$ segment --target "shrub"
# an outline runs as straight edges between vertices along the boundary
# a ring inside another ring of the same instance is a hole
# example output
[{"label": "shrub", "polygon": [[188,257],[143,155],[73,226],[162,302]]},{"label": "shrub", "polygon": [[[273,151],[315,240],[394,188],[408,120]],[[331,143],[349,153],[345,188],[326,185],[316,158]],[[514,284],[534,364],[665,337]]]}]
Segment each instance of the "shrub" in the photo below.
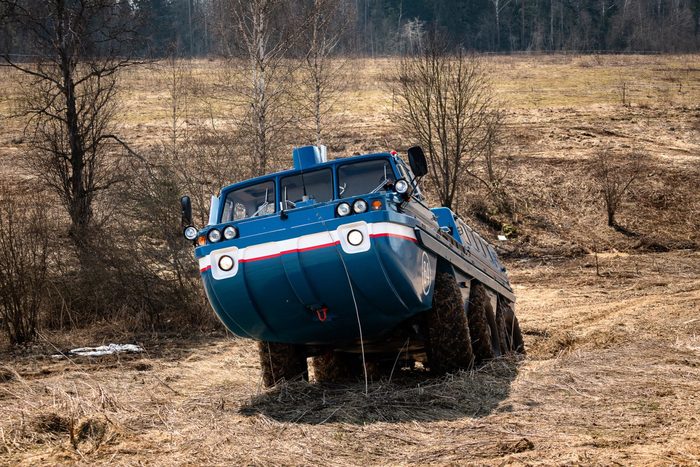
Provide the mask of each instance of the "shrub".
[{"label": "shrub", "polygon": [[32,204],[28,206],[21,205],[12,199],[1,199],[0,204],[0,319],[11,344],[22,344],[30,341],[36,336],[38,316],[45,294],[47,278],[48,240],[49,239],[45,211],[41,208]]}]

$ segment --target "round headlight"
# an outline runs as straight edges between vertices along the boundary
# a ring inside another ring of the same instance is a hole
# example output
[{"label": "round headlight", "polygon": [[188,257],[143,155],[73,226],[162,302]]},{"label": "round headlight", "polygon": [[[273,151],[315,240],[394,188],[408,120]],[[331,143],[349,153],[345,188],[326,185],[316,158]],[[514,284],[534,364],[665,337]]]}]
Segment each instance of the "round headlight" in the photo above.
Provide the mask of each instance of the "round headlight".
[{"label": "round headlight", "polygon": [[394,187],[396,192],[400,194],[404,194],[408,192],[409,188],[409,186],[408,182],[404,179],[400,179],[395,182],[395,183]]},{"label": "round headlight", "polygon": [[345,202],[341,202],[337,207],[337,214],[341,217],[343,217],[349,215],[351,211],[351,208],[349,204]]},{"label": "round headlight", "polygon": [[198,233],[196,228],[192,226],[189,226],[184,229],[184,236],[187,240],[194,241],[196,238]]},{"label": "round headlight", "polygon": [[214,243],[218,242],[221,238],[221,233],[220,231],[216,229],[211,229],[208,234],[208,238],[209,242]]},{"label": "round headlight", "polygon": [[358,214],[363,213],[367,211],[367,204],[364,200],[360,199],[359,199],[354,202],[352,207],[354,212]]},{"label": "round headlight", "polygon": [[353,246],[357,246],[361,244],[363,242],[364,238],[363,233],[358,230],[351,230],[347,235],[348,244],[349,243]]},{"label": "round headlight", "polygon": [[230,240],[237,237],[238,235],[238,231],[236,227],[232,226],[227,226],[223,231],[223,235],[226,240]]},{"label": "round headlight", "polygon": [[234,264],[234,262],[233,258],[227,255],[222,255],[224,256],[221,256],[218,262],[219,268],[224,271],[229,271],[233,268]]}]

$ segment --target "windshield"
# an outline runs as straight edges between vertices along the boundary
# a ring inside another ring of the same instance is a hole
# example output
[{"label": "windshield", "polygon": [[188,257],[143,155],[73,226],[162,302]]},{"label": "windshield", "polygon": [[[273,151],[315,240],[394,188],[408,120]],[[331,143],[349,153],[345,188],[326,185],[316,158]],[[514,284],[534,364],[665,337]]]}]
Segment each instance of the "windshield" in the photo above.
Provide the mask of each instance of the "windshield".
[{"label": "windshield", "polygon": [[226,197],[221,222],[226,222],[270,214],[275,212],[275,187],[273,179],[229,192]]},{"label": "windshield", "polygon": [[[318,202],[326,202],[333,199],[333,186],[332,173],[330,169],[322,169],[314,171],[285,177],[281,179],[281,196],[283,200],[284,209],[292,209],[296,207],[296,204],[307,199],[312,199]],[[303,198],[306,194],[306,199]]]},{"label": "windshield", "polygon": [[338,172],[339,194],[340,198],[344,198],[376,192],[381,190],[387,182],[395,182],[395,176],[392,168],[388,160],[384,159],[358,162],[343,165],[339,167]]}]

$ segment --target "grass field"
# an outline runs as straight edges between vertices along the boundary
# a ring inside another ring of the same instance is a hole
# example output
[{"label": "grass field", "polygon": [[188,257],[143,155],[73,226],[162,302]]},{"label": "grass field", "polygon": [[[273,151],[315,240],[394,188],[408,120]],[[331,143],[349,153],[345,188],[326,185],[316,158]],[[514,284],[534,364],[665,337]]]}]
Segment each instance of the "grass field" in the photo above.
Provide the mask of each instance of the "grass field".
[{"label": "grass field", "polygon": [[[436,379],[417,371],[370,383],[367,395],[362,384],[341,386],[295,383],[268,391],[262,389],[255,344],[216,333],[210,336],[133,336],[108,325],[69,332],[44,332],[35,346],[19,350],[4,349],[0,355],[0,465],[86,464],[136,465],[211,464],[291,465],[298,464],[360,465],[471,464],[700,464],[700,90],[700,56],[555,56],[485,57],[508,117],[502,152],[511,159],[508,191],[520,204],[519,237],[501,246],[518,299],[516,308],[525,336],[527,358],[498,360],[477,371]],[[330,155],[409,147],[396,134],[391,118],[392,96],[386,90],[396,62],[385,59],[351,61],[346,68],[348,82],[337,103]],[[170,120],[167,67],[130,70],[124,81],[120,133],[142,152],[166,138]],[[644,175],[620,209],[620,222],[638,235],[632,238],[609,229],[586,168],[589,158],[604,146],[622,152],[638,148],[649,155]],[[188,125],[200,125],[207,115],[225,122],[230,108],[212,80],[221,64],[205,61],[190,64],[199,90],[189,103]],[[6,182],[23,175],[19,158],[24,143],[20,121],[3,119],[0,128],[0,175]],[[145,347],[146,354],[94,358],[52,359],[60,349],[134,339]],[[9,114],[16,88],[7,69],[0,68],[0,114]],[[494,232],[479,226],[491,241]]]},{"label": "grass field", "polygon": [[[145,356],[57,359],[47,356],[58,352],[45,341],[24,355],[5,356],[0,387],[0,435],[3,464],[26,465],[71,463],[125,465],[221,464],[278,465],[305,464],[355,465],[476,464],[698,464],[700,453],[700,254],[686,252],[637,255],[610,255],[599,258],[602,276],[596,276],[592,258],[554,262],[524,261],[512,265],[511,275],[516,291],[528,354],[524,361],[500,360],[482,369],[437,380],[421,374],[399,374],[391,381],[373,382],[364,396],[364,385],[339,386],[296,383],[266,392],[261,387],[254,343],[222,337],[159,339],[144,336]],[[98,332],[44,336],[60,348],[107,339]]]}]

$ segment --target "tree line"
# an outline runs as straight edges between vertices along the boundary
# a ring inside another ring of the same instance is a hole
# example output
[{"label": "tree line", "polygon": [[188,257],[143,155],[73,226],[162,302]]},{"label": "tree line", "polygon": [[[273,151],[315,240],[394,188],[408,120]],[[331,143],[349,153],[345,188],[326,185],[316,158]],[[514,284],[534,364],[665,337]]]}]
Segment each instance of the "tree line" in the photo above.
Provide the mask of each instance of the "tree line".
[{"label": "tree line", "polygon": [[[339,41],[335,53],[370,56],[398,54],[414,46],[426,29],[439,29],[451,47],[486,52],[553,51],[645,51],[670,52],[697,51],[700,45],[700,0],[446,0],[438,1],[416,0],[337,0],[343,14],[332,19],[345,23],[349,32]],[[142,57],[163,57],[175,54],[184,57],[224,56],[230,51],[232,30],[237,27],[231,16],[234,0],[110,0],[114,13],[129,20],[134,32],[144,40],[132,51]],[[310,0],[286,0],[279,2],[284,8],[276,8],[282,30],[299,32],[311,27],[303,20],[318,1]],[[1,28],[0,52],[31,55],[32,51],[25,31],[3,21]]]}]

